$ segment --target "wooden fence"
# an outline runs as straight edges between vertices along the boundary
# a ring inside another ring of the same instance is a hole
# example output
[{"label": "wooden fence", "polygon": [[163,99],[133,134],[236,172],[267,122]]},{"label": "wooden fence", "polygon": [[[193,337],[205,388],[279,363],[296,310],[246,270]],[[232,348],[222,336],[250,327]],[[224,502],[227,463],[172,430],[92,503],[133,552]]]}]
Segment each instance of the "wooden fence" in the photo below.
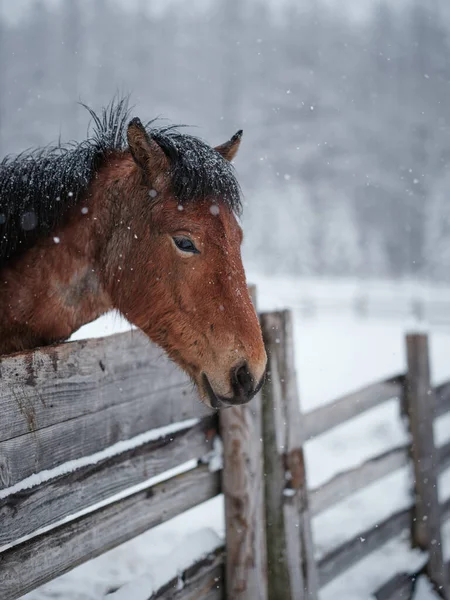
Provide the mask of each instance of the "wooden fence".
[{"label": "wooden fence", "polygon": [[342,315],[353,315],[362,319],[368,318],[373,319],[397,320],[415,322],[419,323],[424,322],[431,326],[445,329],[450,326],[450,299],[426,299],[416,296],[411,296],[400,298],[370,296],[370,293],[358,293],[350,297],[337,298],[333,297],[323,297],[310,295],[298,296],[293,296],[292,301],[289,305],[296,309],[305,318]]},{"label": "wooden fence", "polygon": [[[260,315],[269,360],[269,377],[262,394],[248,405],[212,413],[200,404],[187,378],[138,332],[72,343],[17,354],[0,359],[0,600],[14,600],[29,591],[153,527],[223,492],[225,501],[226,545],[195,563],[180,576],[153,594],[150,599],[316,600],[320,588],[403,531],[410,530],[412,544],[428,552],[427,574],[448,599],[448,569],[442,557],[441,522],[450,515],[450,500],[440,507],[437,494],[437,475],[450,464],[450,443],[436,451],[433,440],[433,419],[450,409],[450,383],[431,390],[426,335],[407,336],[408,373],[374,384],[304,415],[300,413],[294,364],[291,314],[286,311]],[[409,422],[411,445],[397,448],[337,477],[309,493],[302,446],[307,441],[392,398],[399,398],[399,409]],[[315,561],[310,518],[409,462],[415,467],[415,488],[411,496],[411,507],[389,517]],[[409,573],[386,582],[376,593],[378,600],[406,599],[413,584]],[[224,449],[222,472],[212,471],[202,458],[209,455],[215,434],[221,433]],[[153,478],[193,459],[196,466],[156,483]],[[154,435],[147,434],[151,429],[173,426]]]},{"label": "wooden fence", "polygon": [[[411,545],[427,552],[429,557],[426,572],[443,598],[450,598],[449,577],[450,564],[445,564],[442,551],[441,524],[450,517],[450,498],[440,505],[438,498],[438,475],[450,466],[450,441],[437,450],[434,443],[433,421],[450,410],[450,381],[433,389],[430,382],[428,347],[427,335],[406,335],[407,372],[382,382],[376,383],[305,415],[304,426],[307,436],[315,437],[392,398],[398,398],[400,412],[406,418],[410,432],[410,442],[371,459],[354,469],[338,475],[311,494],[310,504],[312,513],[316,515],[356,492],[412,462],[414,473],[412,484],[410,507],[391,515],[367,531],[359,532],[355,537],[322,558],[317,565],[320,584],[324,585],[359,561],[408,529],[411,534]],[[413,588],[414,577],[407,573],[397,575],[374,593],[378,600],[409,598]]]}]

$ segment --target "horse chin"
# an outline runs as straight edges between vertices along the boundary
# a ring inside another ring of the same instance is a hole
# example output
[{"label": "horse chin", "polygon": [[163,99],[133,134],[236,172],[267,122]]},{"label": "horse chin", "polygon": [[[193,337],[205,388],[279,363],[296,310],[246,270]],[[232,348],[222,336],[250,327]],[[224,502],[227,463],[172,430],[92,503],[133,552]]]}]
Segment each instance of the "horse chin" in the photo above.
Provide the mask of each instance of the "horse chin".
[{"label": "horse chin", "polygon": [[217,396],[212,387],[206,374],[202,373],[201,390],[203,393],[204,399],[206,399],[211,407],[211,408],[216,409],[222,408],[223,404],[219,396]]}]

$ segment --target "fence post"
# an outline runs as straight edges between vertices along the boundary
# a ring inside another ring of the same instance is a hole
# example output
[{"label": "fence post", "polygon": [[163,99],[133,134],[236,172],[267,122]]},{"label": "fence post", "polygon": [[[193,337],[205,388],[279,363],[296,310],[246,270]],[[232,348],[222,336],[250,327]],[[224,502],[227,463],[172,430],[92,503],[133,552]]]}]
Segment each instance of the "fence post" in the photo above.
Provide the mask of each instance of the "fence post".
[{"label": "fence post", "polygon": [[[261,421],[261,392],[247,405],[230,407],[220,411],[219,419],[224,451],[224,467],[222,473],[222,486],[225,502],[226,556],[225,566],[226,592],[227,600],[267,600],[267,573],[264,510],[263,467]],[[251,287],[250,292],[256,307],[256,298],[255,289]]]},{"label": "fence post", "polygon": [[302,427],[294,360],[292,315],[290,311],[261,314],[261,325],[268,355],[268,379],[263,389],[263,438],[265,489],[268,586],[270,600],[316,600],[318,596],[318,582],[317,569],[314,558],[304,457]]},{"label": "fence post", "polygon": [[429,556],[427,572],[431,581],[445,598],[450,598],[448,578],[443,557],[441,538],[441,514],[437,490],[438,456],[434,443],[433,429],[434,413],[434,394],[431,386],[427,335],[421,334],[406,335],[407,367],[405,394],[405,410],[408,418],[411,435],[411,455],[414,467],[414,491],[415,495],[414,516],[411,531],[413,546],[428,552]]}]

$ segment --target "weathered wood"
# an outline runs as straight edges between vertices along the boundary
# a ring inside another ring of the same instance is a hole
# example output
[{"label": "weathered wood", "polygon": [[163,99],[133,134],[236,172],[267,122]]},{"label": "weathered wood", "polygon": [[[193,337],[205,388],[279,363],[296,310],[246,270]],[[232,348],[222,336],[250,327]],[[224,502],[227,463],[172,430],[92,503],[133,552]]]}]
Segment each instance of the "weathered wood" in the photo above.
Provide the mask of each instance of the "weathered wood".
[{"label": "weathered wood", "polygon": [[413,546],[418,547],[430,554],[426,572],[434,585],[441,589],[446,597],[450,596],[449,582],[443,556],[441,534],[441,513],[438,497],[437,481],[438,467],[438,453],[435,447],[433,433],[434,407],[434,394],[431,387],[428,352],[428,337],[422,334],[415,334],[406,336],[407,361],[408,369],[406,377],[405,398],[404,404],[406,409],[411,436],[411,455],[414,466],[414,481],[415,503],[411,534]]},{"label": "weathered wood", "polygon": [[227,550],[226,559],[227,599],[232,600],[267,600],[266,575],[264,517],[262,499],[263,493],[261,436],[259,419],[260,413],[259,404],[261,400],[259,394],[248,406],[234,406],[221,412],[219,420],[224,449],[224,467],[222,471],[222,488],[225,500],[226,542]]},{"label": "weathered wood", "polygon": [[414,589],[414,575],[403,573],[401,574],[397,574],[377,590],[374,594],[375,600],[410,600],[412,597]]},{"label": "weathered wood", "polygon": [[435,387],[435,417],[439,417],[450,411],[450,381],[447,382]]},{"label": "weathered wood", "polygon": [[54,529],[49,532],[25,542],[0,554],[0,587],[2,600],[13,600],[82,563],[89,560],[163,522],[217,495],[220,491],[220,483],[218,473],[211,473],[205,465],[142,491]]},{"label": "weathered wood", "polygon": [[201,405],[186,375],[138,330],[102,338],[80,341],[36,349],[0,358],[0,398],[2,417],[0,421],[0,441],[6,440],[84,416],[89,416],[121,404],[131,404],[139,400],[149,400],[155,392],[167,391],[165,404],[150,408],[156,421],[155,427],[197,416],[197,407]]},{"label": "weathered wood", "polygon": [[14,355],[0,359],[0,409],[3,415],[0,424],[0,477],[0,489],[8,487],[33,474],[99,451],[121,440],[127,439],[151,429],[192,417],[205,415],[207,410],[197,399],[184,374],[171,364],[138,331],[103,339],[62,345]]},{"label": "weathered wood", "polygon": [[[184,401],[182,388],[157,391],[148,399],[143,392],[141,397],[122,404],[117,404],[90,415],[86,415],[47,427],[32,433],[16,437],[0,443],[0,490],[12,486],[33,474],[54,468],[67,462],[91,455],[113,445],[119,441],[126,440],[159,426],[170,424],[165,420],[166,414],[165,403],[182,405]],[[145,390],[146,381],[141,378],[140,383],[142,390]],[[186,414],[186,410],[180,410],[179,415]],[[204,415],[203,407],[198,412]],[[170,411],[173,417],[177,411]]]},{"label": "weathered wood", "polygon": [[391,539],[400,534],[409,527],[412,516],[412,509],[407,509],[392,515],[380,523],[375,527],[360,533],[320,559],[318,563],[319,575],[319,579],[321,587],[326,585],[336,577],[340,575],[352,566],[382,546]]},{"label": "weathered wood", "polygon": [[313,548],[304,455],[302,445],[304,441],[297,387],[294,358],[292,316],[289,311],[261,314],[261,325],[268,355],[268,380],[263,390],[263,421],[266,518],[269,598],[288,600],[316,599],[318,595],[318,581]]},{"label": "weathered wood", "polygon": [[319,435],[357,416],[370,409],[375,407],[392,398],[401,397],[402,393],[404,377],[403,375],[399,375],[382,382],[377,382],[326,405],[304,414],[303,419],[305,435],[305,440]]},{"label": "weathered wood", "polygon": [[211,434],[217,426],[217,417],[215,416],[206,417],[196,426],[160,438],[115,456],[110,457],[68,473],[29,489],[24,489],[0,500],[0,547],[13,542],[41,528],[52,525],[65,518],[87,508],[131,487],[147,480],[189,460],[201,458],[209,451]]},{"label": "weathered wood", "polygon": [[[202,559],[181,573],[175,578],[151,596],[149,600],[223,600],[225,596],[224,549],[222,548]],[[180,580],[183,586],[180,589]]]},{"label": "weathered wood", "polygon": [[12,486],[32,474],[53,468],[65,462],[95,453],[121,440],[127,439],[149,430],[188,418],[207,414],[207,409],[200,403],[183,373],[166,359],[138,331],[103,339],[62,345],[11,356],[0,360],[0,408],[3,416],[0,423],[0,459],[0,489]]},{"label": "weathered wood", "polygon": [[406,447],[400,447],[389,451],[371,459],[357,467],[337,475],[325,484],[316,489],[310,491],[310,502],[312,515],[316,515],[348,497],[352,494],[376,481],[381,478],[408,464],[409,459],[408,452]]},{"label": "weathered wood", "polygon": [[[264,503],[262,459],[261,406],[261,394],[258,394],[248,405],[236,406],[222,410],[219,417],[220,428],[224,450],[224,467],[222,471],[222,487],[225,503],[226,543],[226,593],[228,600],[267,600],[266,550],[264,520]],[[252,296],[255,304],[255,295],[253,290]]]}]

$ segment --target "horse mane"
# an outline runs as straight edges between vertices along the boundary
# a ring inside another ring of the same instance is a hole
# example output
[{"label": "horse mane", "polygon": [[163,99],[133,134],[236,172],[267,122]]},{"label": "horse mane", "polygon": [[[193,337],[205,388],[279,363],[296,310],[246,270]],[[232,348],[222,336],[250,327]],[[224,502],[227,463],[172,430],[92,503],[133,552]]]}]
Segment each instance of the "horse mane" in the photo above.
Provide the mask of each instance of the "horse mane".
[{"label": "horse mane", "polygon": [[[33,246],[39,238],[48,236],[55,227],[62,222],[67,212],[83,198],[96,174],[110,154],[127,150],[126,133],[131,111],[127,97],[114,99],[98,114],[84,104],[93,119],[93,127],[88,129],[88,139],[79,143],[75,142],[28,150],[16,156],[7,156],[0,163],[0,265]],[[148,133],[160,146],[169,160],[172,192],[180,204],[212,197],[225,204],[238,215],[241,210],[241,193],[233,168],[217,151],[200,139],[180,131],[180,126],[168,125],[157,128],[154,119],[145,125]]]}]

